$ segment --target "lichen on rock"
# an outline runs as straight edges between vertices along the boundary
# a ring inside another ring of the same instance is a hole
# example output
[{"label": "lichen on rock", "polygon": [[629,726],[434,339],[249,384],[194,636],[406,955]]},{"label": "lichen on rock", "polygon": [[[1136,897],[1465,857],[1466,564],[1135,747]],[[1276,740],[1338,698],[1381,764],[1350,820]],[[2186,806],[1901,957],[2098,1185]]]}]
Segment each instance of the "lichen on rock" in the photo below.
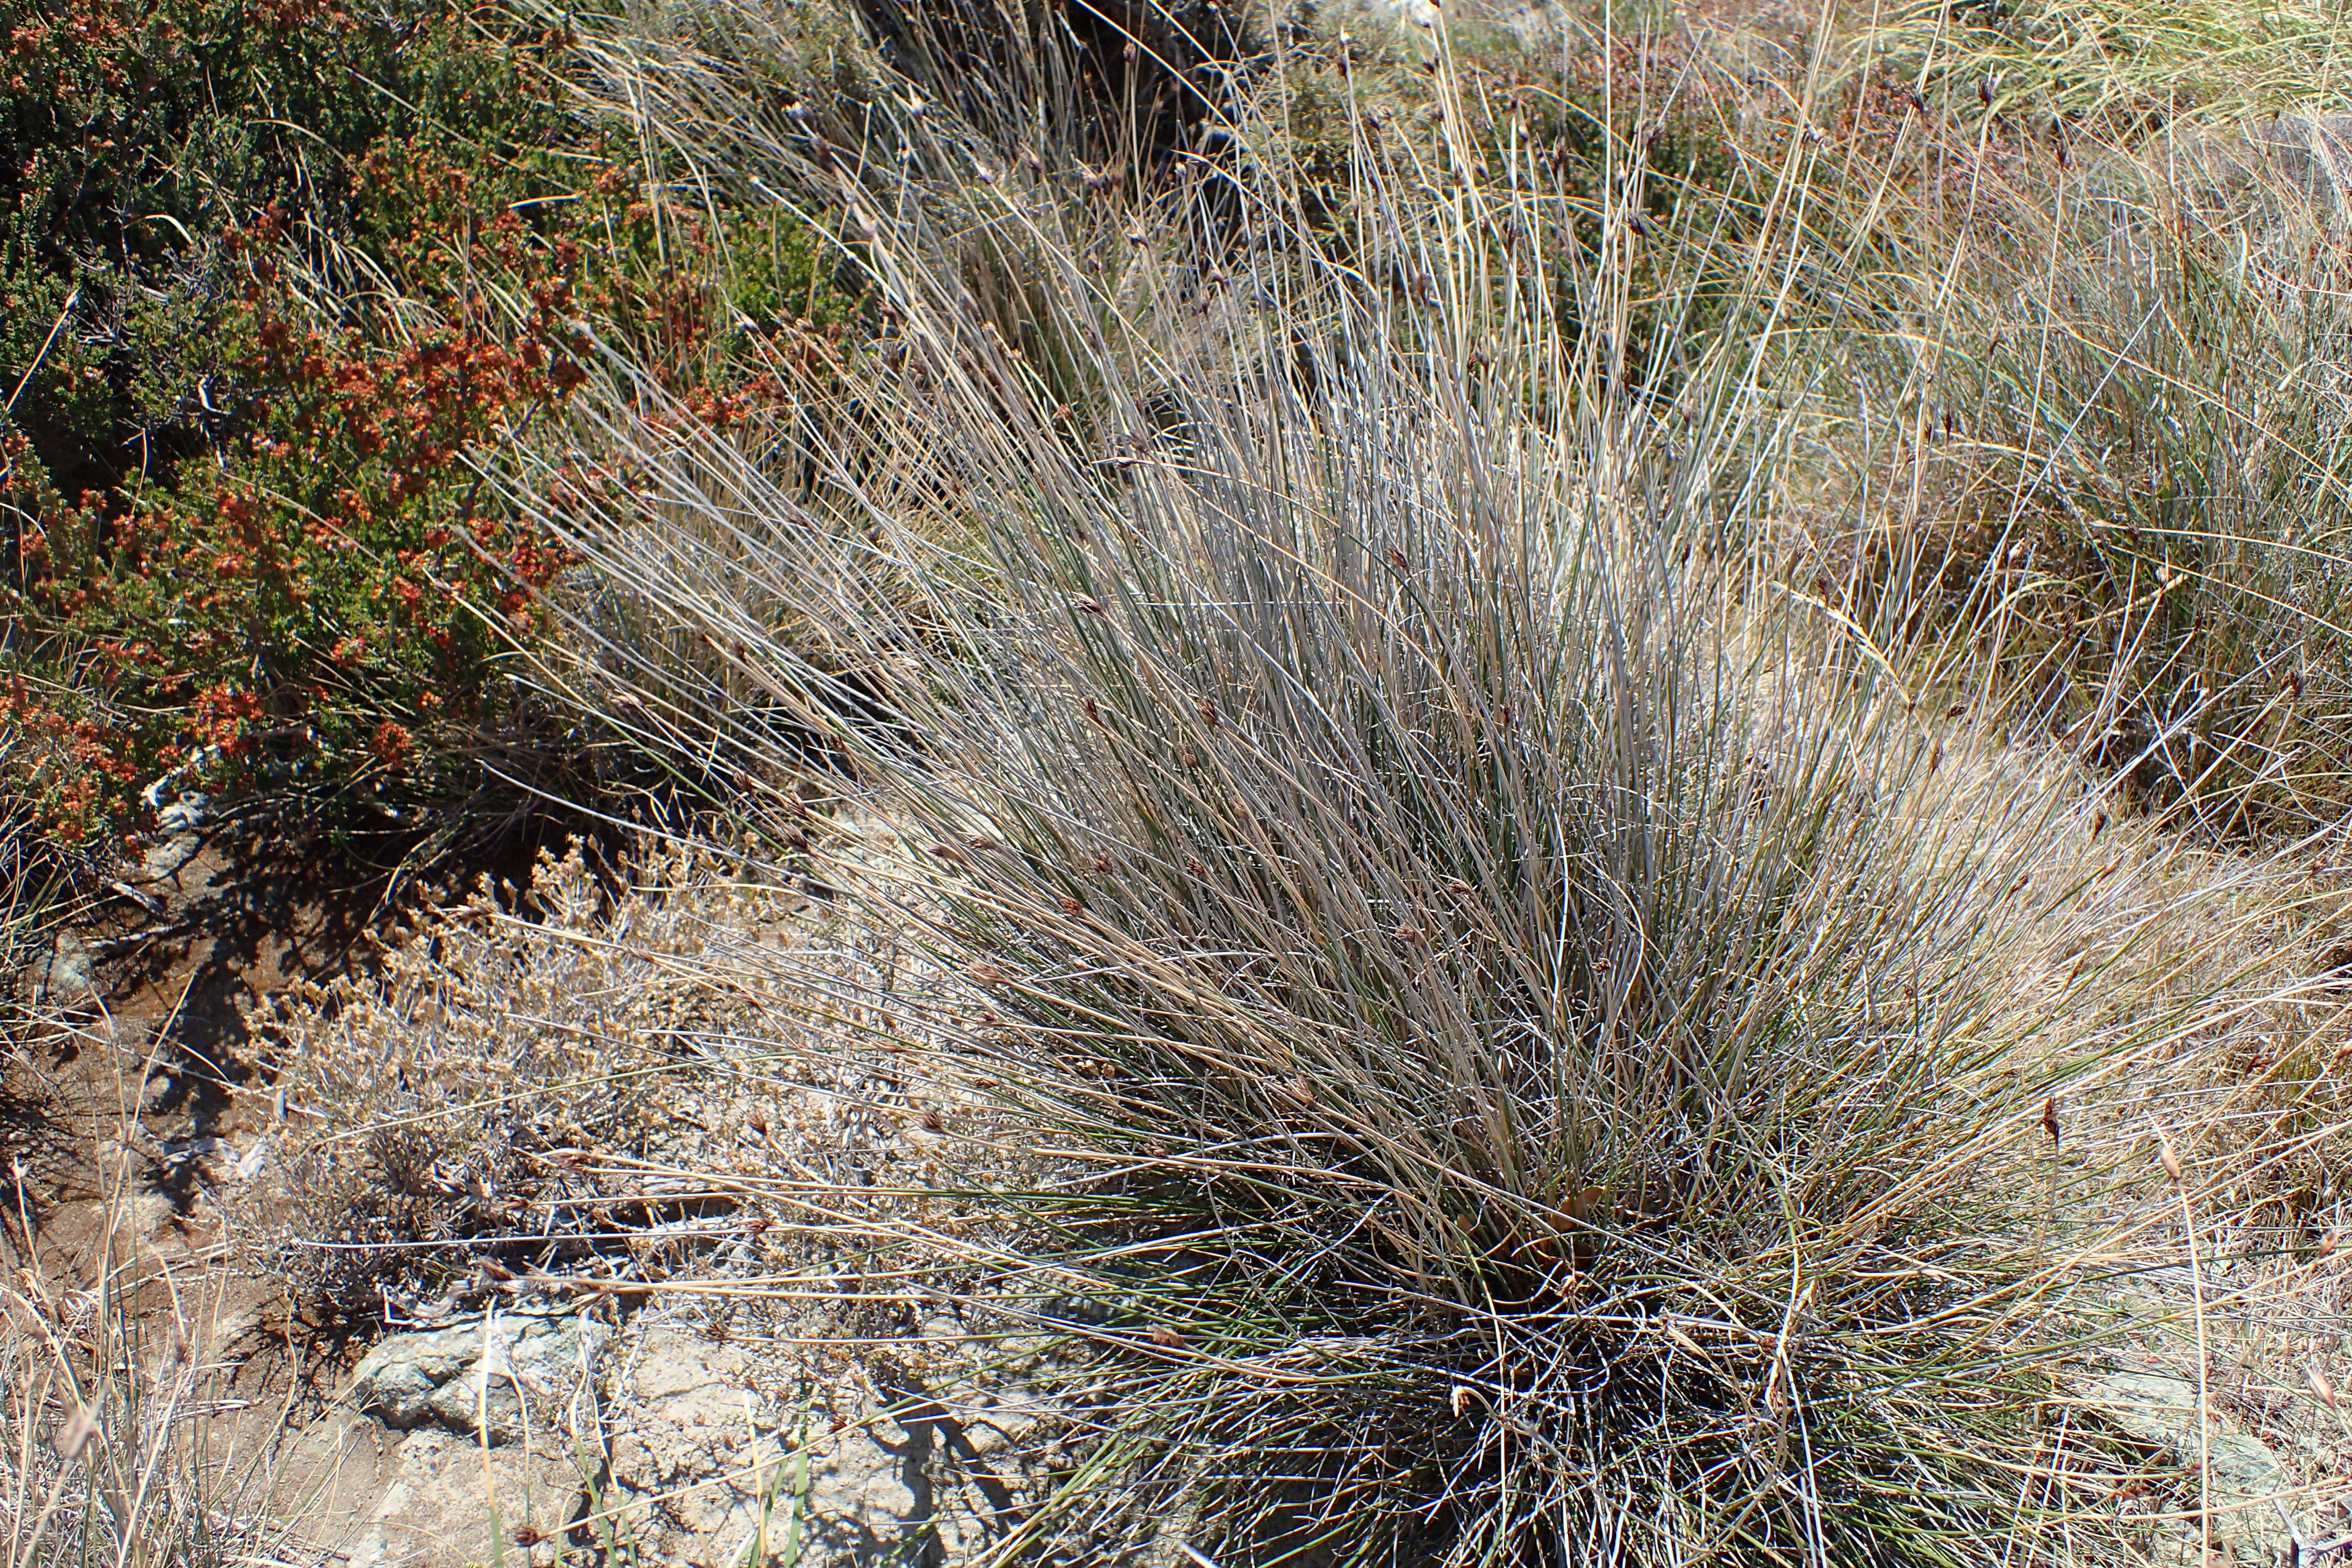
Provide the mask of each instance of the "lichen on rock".
[{"label": "lichen on rock", "polygon": [[395,1334],[378,1343],[354,1370],[350,1397],[353,1407],[397,1430],[436,1426],[499,1446],[525,1440],[534,1429],[569,1428],[575,1401],[593,1398],[593,1365],[609,1331],[569,1312],[510,1311],[468,1320],[436,1331]]}]

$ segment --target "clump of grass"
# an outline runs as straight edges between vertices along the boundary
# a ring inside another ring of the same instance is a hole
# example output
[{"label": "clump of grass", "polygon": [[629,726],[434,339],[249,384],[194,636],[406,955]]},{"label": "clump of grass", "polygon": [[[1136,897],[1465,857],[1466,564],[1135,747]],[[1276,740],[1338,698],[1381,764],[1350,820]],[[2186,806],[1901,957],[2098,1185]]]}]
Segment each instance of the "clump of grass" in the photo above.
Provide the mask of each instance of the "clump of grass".
[{"label": "clump of grass", "polygon": [[[1420,1545],[1430,1561],[1548,1555],[1666,1561],[1703,1547],[1821,1545],[1838,1555],[1905,1534],[1965,1557],[1976,1531],[2083,1503],[2058,1465],[2021,1509],[1998,1456],[2040,1419],[2051,1278],[1999,1184],[2045,1093],[2075,1089],[2097,1056],[2021,1054],[2019,1032],[1981,1026],[2040,931],[2033,900],[2004,901],[2047,863],[2076,800],[2063,784],[1931,775],[1935,744],[1879,680],[1791,652],[1802,632],[1766,625],[1748,650],[1717,642],[1725,603],[1592,510],[1579,484],[1487,469],[1470,433],[1438,420],[1408,435],[1392,399],[1379,451],[1316,435],[1228,441],[1193,423],[1186,468],[1122,542],[1160,553],[1142,583],[1120,582],[1100,626],[1023,648],[1024,689],[972,693],[961,710],[1019,719],[995,733],[950,722],[939,746],[972,794],[924,793],[942,837],[977,821],[990,848],[940,858],[930,888],[1004,1032],[990,1053],[1052,1138],[1138,1173],[1058,1195],[1056,1266],[1077,1271],[1125,1357],[1127,1410],[1104,1434],[1142,1497],[1181,1495],[1198,1542],[1248,1561],[1317,1541],[1347,1558]],[[1339,468],[1386,500],[1381,538],[1351,537],[1341,501],[1272,483],[1276,463],[1291,475]],[[1046,1527],[1085,1537],[1139,1497],[1095,1489]]]},{"label": "clump of grass", "polygon": [[[904,847],[836,878],[918,934],[955,981],[898,986],[897,1003],[962,1041],[940,1073],[1007,1113],[1060,1182],[1002,1198],[1016,1237],[964,1252],[982,1295],[1082,1344],[1096,1441],[1015,1547],[1181,1539],[1221,1561],[1669,1562],[1701,1556],[1995,1563],[2063,1521],[2070,1552],[2102,1561],[2146,1529],[2105,1506],[2126,1481],[2179,1514],[2198,1503],[2074,1412],[2067,1380],[2135,1299],[2115,1280],[2168,1253],[2178,1194],[2143,1184],[2148,1103],[2196,1150],[2222,1044],[2267,1000],[2235,906],[2275,884],[2267,863],[2172,876],[2164,832],[2104,794],[2121,765],[2068,726],[2160,687],[2171,662],[2021,636],[2020,518],[2063,531],[2098,477],[2074,437],[2111,414],[2185,471],[2199,443],[2166,419],[2192,336],[2147,364],[2090,309],[2004,356],[1993,318],[2088,283],[2095,250],[1980,144],[1959,170],[1881,169],[1820,132],[1837,100],[1826,63],[1731,142],[1735,173],[1651,202],[1649,78],[1629,72],[1578,163],[1533,145],[1473,62],[1442,48],[1426,117],[1344,124],[1346,199],[1309,203],[1275,157],[1148,185],[1118,210],[1010,173],[982,128],[887,119],[893,222],[838,228],[887,294],[890,350],[849,367],[859,418],[753,446],[727,432],[639,424],[642,383],[607,399],[577,461],[625,466],[637,500],[554,519],[610,593],[702,647],[830,749],[848,793],[891,821]],[[693,744],[756,752],[758,730],[697,666],[642,664],[631,701]],[[1987,387],[1973,468],[1924,440],[1953,382]],[[2266,551],[2260,444],[2217,468]],[[673,121],[682,155],[721,166],[736,147],[708,106]],[[2273,620],[2233,650],[2316,624],[2315,600],[2255,585]],[[1279,93],[1226,101],[1234,145],[1275,134]],[[2272,808],[2259,769],[2230,784],[2238,826]],[[789,810],[757,824],[777,847],[807,837]],[[2297,1139],[2337,1135],[2324,1105]],[[802,155],[751,135],[751,159]],[[2064,265],[2024,265],[2053,236]]]},{"label": "clump of grass", "polygon": [[2018,115],[2060,116],[2116,130],[2195,121],[2216,124],[2286,109],[2335,109],[2346,101],[2335,17],[2321,5],[2250,5],[2242,0],[2192,0],[2181,5],[2153,5],[2141,0],[2033,0],[2017,6],[1958,8],[1927,4],[1890,7],[1844,34],[1857,57],[1891,60],[1952,98],[1990,101]]},{"label": "clump of grass", "polygon": [[[2089,1094],[2131,1037],[2074,985],[2053,983],[2045,1019],[2016,1017],[2020,968],[2053,968],[2060,906],[2089,881],[2087,804],[2062,771],[1939,769],[1906,691],[1801,621],[1746,617],[1720,583],[1675,565],[1677,539],[1607,514],[1608,458],[1573,446],[1509,463],[1470,428],[1386,385],[1377,433],[1338,407],[1244,427],[1207,401],[1185,407],[1181,447],[1108,506],[1074,473],[1032,495],[1003,572],[1026,594],[1012,681],[964,687],[926,727],[932,767],[972,787],[918,794],[943,843],[927,885],[1002,1031],[983,1053],[1056,1142],[1134,1173],[1055,1196],[1054,1265],[1079,1275],[1097,1335],[1122,1351],[1121,1417],[1105,1420],[1106,1461],[1126,1484],[1076,1489],[1039,1532],[1076,1540],[1175,1507],[1208,1551],[1256,1562],[1316,1542],[1339,1558],[1668,1560],[1706,1548],[1990,1558],[2011,1530],[2088,1508],[2118,1461],[2090,1445],[2013,1468],[2018,1433],[2053,1424],[2047,1375],[2068,1335],[2062,1280],[2021,1196],[2044,1100]],[[1105,546],[1075,574],[1055,546],[1083,533]]]},{"label": "clump of grass", "polygon": [[[2063,1178],[2047,1164],[2044,1111],[2179,1056],[2179,1011],[2141,1011],[2165,968],[2138,933],[2096,949],[2105,820],[2063,760],[1993,751],[1966,767],[1923,679],[1727,547],[1783,430],[1748,334],[1779,307],[1769,272],[1696,309],[1697,267],[1665,304],[1634,296],[1622,166],[1594,244],[1560,243],[1557,290],[1525,288],[1506,256],[1597,216],[1535,184],[1427,199],[1360,145],[1363,225],[1327,248],[1305,225],[1282,230],[1231,287],[1197,287],[1172,195],[1115,262],[1068,241],[1051,203],[1012,200],[1043,335],[1085,355],[1093,420],[1073,419],[917,229],[875,251],[908,348],[875,374],[863,439],[824,457],[824,492],[762,485],[760,464],[718,439],[630,452],[652,488],[709,522],[658,535],[574,514],[575,543],[614,585],[713,638],[833,738],[912,853],[864,869],[962,982],[905,1002],[961,1022],[961,1083],[1018,1113],[1036,1151],[1096,1173],[1029,1194],[1019,1257],[991,1247],[992,1295],[1091,1345],[1097,1441],[1067,1486],[1023,1526],[1031,1545],[1175,1533],[1222,1561],[1676,1561],[1706,1552],[1990,1563],[2046,1521],[2069,1519],[2086,1552],[2126,1528],[2096,1507],[2127,1460],[2063,1417],[2054,1379],[2080,1352],[2069,1296],[2105,1230],[2084,1218],[2118,1146],[2079,1120]],[[837,681],[757,628],[779,603],[891,684],[845,717]],[[869,552],[925,591],[920,616],[829,594]],[[1617,350],[1637,306],[1663,319],[1645,363]],[[1723,241],[1701,226],[1676,237],[1696,262]]]},{"label": "clump of grass", "polygon": [[1817,173],[1822,226],[1805,250],[1867,256],[1867,267],[1831,272],[1816,301],[1822,353],[1794,366],[1808,386],[1790,400],[1811,457],[1781,476],[1787,579],[1931,679],[1947,700],[2051,732],[2130,805],[2158,809],[2217,841],[2293,841],[2338,816],[2352,773],[2343,633],[2346,583],[2341,523],[2345,431],[2326,344],[2343,328],[2327,194],[2310,165],[2261,137],[2119,142],[2074,126],[2051,138],[1992,110],[1950,127],[1879,86],[1867,89]]},{"label": "clump of grass", "polygon": [[265,1453],[241,1453],[212,1418],[219,1367],[211,1358],[219,1309],[219,1281],[179,1277],[137,1247],[128,1161],[103,1174],[107,1200],[89,1272],[78,1280],[57,1279],[35,1251],[0,1290],[0,1552],[24,1568],[218,1568],[277,1557],[288,1542],[287,1528],[250,1506],[266,1481]]}]

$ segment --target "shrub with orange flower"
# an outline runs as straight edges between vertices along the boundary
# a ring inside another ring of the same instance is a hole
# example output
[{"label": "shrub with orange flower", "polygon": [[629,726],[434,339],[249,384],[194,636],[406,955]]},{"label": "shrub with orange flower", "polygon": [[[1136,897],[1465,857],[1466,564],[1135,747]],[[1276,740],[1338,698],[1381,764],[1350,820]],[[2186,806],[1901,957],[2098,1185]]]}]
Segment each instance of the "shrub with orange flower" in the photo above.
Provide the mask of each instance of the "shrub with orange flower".
[{"label": "shrub with orange flower", "polygon": [[[727,247],[645,184],[634,144],[612,158],[566,104],[565,37],[425,0],[352,12],[329,0],[274,0],[256,16],[239,0],[1,2],[0,237],[0,363],[31,366],[12,416],[0,416],[0,672],[18,675],[9,713],[54,742],[27,763],[54,829],[80,836],[138,825],[145,785],[176,768],[203,788],[278,790],[319,811],[466,798],[481,782],[474,756],[532,725],[499,659],[550,630],[549,595],[573,563],[560,544],[509,509],[494,473],[562,414],[590,374],[589,331],[631,348],[710,423],[736,418],[770,386],[741,333],[771,298],[847,309],[808,244]],[[76,737],[106,764],[77,765]]]}]

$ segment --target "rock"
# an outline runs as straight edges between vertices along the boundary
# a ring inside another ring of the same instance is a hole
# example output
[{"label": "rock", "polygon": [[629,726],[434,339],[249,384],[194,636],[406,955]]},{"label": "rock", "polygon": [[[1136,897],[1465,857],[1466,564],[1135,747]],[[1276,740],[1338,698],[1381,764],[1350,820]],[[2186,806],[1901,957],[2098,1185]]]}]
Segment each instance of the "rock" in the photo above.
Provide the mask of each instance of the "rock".
[{"label": "rock", "polygon": [[515,1311],[467,1321],[438,1331],[392,1335],[375,1346],[354,1370],[350,1397],[352,1407],[398,1431],[436,1426],[461,1436],[486,1436],[493,1447],[522,1441],[534,1430],[571,1430],[583,1427],[582,1401],[593,1403],[593,1363],[608,1331],[570,1313]]},{"label": "rock", "polygon": [[[2271,1559],[2264,1542],[2278,1531],[2268,1500],[2289,1492],[2293,1485],[2285,1468],[2266,1446],[2212,1411],[2208,1398],[2202,1454],[2209,1459],[2212,1509],[2218,1531],[2233,1544],[2240,1558],[2268,1563]],[[2126,1433],[2169,1452],[2179,1463],[2193,1468],[2200,1461],[2198,1387],[2192,1379],[2161,1373],[2115,1372],[2084,1378],[2078,1385],[2080,1395]]]},{"label": "rock", "polygon": [[[183,792],[176,800],[161,806],[156,815],[156,824],[159,831],[166,835],[178,836],[191,833],[210,816],[211,798],[202,792]],[[149,794],[151,806],[159,799],[152,785]]]},{"label": "rock", "polygon": [[658,1328],[633,1334],[625,1363],[614,1368],[606,1404],[611,1507],[687,1489],[667,1507],[624,1514],[614,1541],[633,1538],[652,1559],[685,1563],[730,1561],[760,1531],[768,1480],[744,1453],[748,1446],[765,1440],[757,1425],[762,1405],[750,1392],[761,1368],[745,1351],[680,1331]]},{"label": "rock", "polygon": [[[331,1437],[342,1446],[338,1529],[356,1564],[489,1563],[488,1499],[496,1499],[509,1563],[536,1562],[543,1531],[593,1560],[722,1568],[791,1552],[808,1564],[979,1563],[1020,1526],[1056,1422],[1054,1405],[1004,1373],[1001,1347],[983,1359],[962,1352],[952,1319],[927,1325],[902,1364],[885,1357],[812,1367],[793,1349],[714,1337],[650,1312],[633,1319],[618,1335],[568,1314],[512,1312],[385,1339],[354,1370],[348,1423]],[[488,1416],[478,1428],[487,1380]]]},{"label": "rock", "polygon": [[33,980],[33,1000],[36,1006],[62,1007],[88,1001],[93,980],[93,953],[73,931],[60,931],[48,953],[36,963]]},{"label": "rock", "polygon": [[307,1551],[280,1553],[289,1561],[336,1561],[351,1568],[475,1568],[501,1560],[514,1568],[553,1568],[568,1539],[570,1522],[583,1513],[583,1474],[567,1439],[535,1433],[532,1446],[493,1447],[433,1426],[394,1435],[367,1417],[343,1412],[295,1437],[278,1471],[284,1490],[297,1504],[292,1523]]},{"label": "rock", "polygon": [[204,839],[194,831],[184,831],[160,838],[147,847],[131,879],[141,883],[157,883],[174,878],[203,848]]},{"label": "rock", "polygon": [[681,1326],[635,1329],[628,1355],[614,1366],[607,1395],[609,1507],[625,1510],[613,1542],[630,1541],[644,1559],[717,1568],[796,1540],[807,1562],[842,1564],[915,1561],[938,1565],[976,1563],[1017,1527],[1029,1495],[1027,1450],[1045,1431],[1052,1409],[1015,1389],[988,1393],[936,1378],[957,1392],[934,1394],[902,1374],[833,1382],[822,1394],[778,1371],[739,1344],[720,1343]]}]

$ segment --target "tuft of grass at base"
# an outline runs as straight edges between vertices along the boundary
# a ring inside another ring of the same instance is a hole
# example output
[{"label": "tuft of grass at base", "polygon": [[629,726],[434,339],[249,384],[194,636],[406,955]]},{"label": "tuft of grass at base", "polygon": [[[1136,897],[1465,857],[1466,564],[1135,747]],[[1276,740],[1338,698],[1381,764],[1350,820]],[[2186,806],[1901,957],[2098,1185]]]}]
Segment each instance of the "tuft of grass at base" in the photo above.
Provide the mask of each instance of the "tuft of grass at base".
[{"label": "tuft of grass at base", "polygon": [[291,1544],[292,1531],[253,1504],[268,1489],[267,1453],[236,1451],[229,1419],[215,1426],[218,1365],[212,1360],[221,1280],[177,1278],[139,1242],[128,1153],[121,1166],[100,1173],[105,1191],[102,1229],[89,1249],[89,1271],[79,1279],[58,1278],[12,1223],[11,1249],[20,1260],[0,1294],[0,1552],[24,1568],[215,1568],[278,1559]]}]

